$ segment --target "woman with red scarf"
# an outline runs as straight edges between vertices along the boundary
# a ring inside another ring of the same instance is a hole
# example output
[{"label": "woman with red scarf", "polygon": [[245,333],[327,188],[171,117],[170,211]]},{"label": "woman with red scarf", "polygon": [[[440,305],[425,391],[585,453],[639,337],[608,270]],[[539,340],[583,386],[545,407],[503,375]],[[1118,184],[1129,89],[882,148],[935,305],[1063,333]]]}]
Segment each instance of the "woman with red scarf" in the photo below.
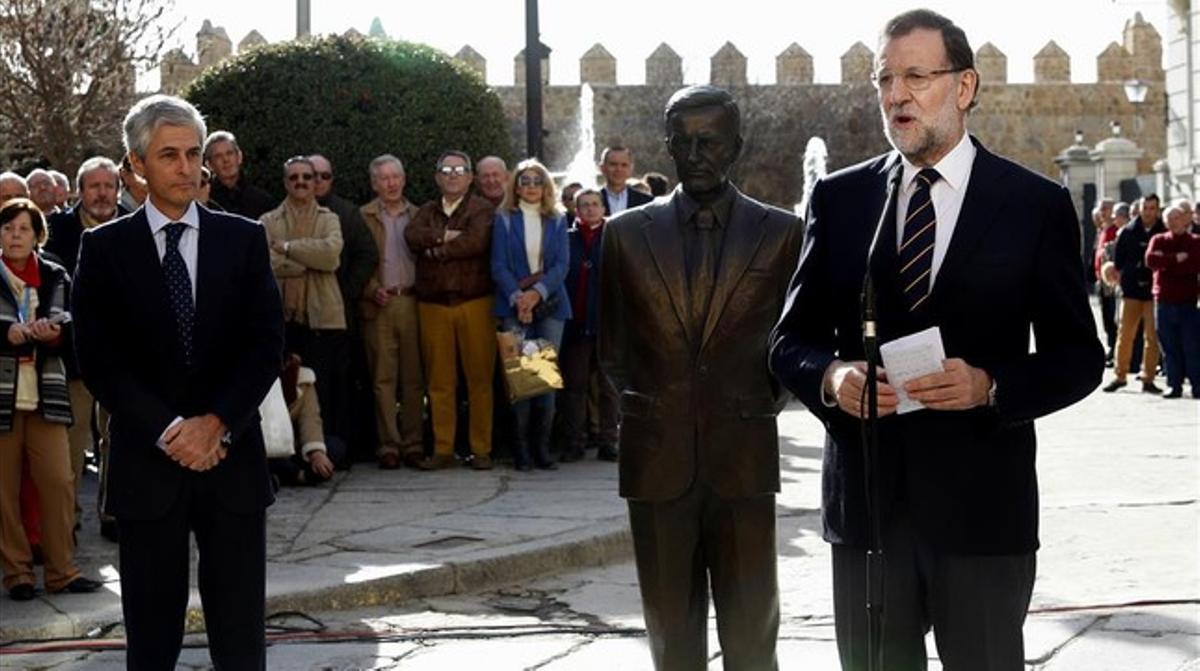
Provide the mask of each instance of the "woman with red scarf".
[{"label": "woman with red scarf", "polygon": [[73,422],[61,350],[70,343],[63,329],[69,318],[66,308],[68,277],[63,267],[41,258],[35,251],[46,240],[47,228],[41,212],[32,201],[18,197],[0,206],[0,453],[0,568],[3,572],[3,585],[13,600],[26,601],[35,597],[35,577],[30,547],[20,520],[18,495],[23,462],[27,462],[36,488],[42,520],[42,545],[45,562],[44,584],[48,592],[86,593],[98,590],[100,583],[82,576],[74,563],[73,525],[75,488],[69,458],[67,427]]},{"label": "woman with red scarf", "polygon": [[[599,460],[617,461],[618,415],[616,390],[600,371],[596,347],[596,337],[600,323],[599,308],[599,278],[600,242],[605,221],[602,194],[597,189],[581,189],[576,195],[576,225],[569,231],[570,261],[566,283],[573,310],[573,318],[567,322],[560,362],[564,379],[563,404],[563,426],[565,445],[561,460],[568,463],[584,458],[585,448],[596,447]],[[589,436],[587,419],[589,391],[592,379],[598,380],[599,388],[597,408],[599,433]]]}]

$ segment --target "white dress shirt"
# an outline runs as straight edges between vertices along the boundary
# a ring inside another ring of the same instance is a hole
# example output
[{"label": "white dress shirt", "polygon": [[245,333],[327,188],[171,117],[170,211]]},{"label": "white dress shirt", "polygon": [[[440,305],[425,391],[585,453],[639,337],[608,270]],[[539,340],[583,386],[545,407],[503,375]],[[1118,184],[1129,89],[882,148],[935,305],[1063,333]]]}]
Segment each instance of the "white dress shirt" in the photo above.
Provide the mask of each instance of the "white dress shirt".
[{"label": "white dress shirt", "polygon": [[[952,237],[968,185],[974,160],[977,152],[966,131],[958,144],[933,167],[941,177],[932,187],[930,195],[936,218],[935,237],[930,284],[932,290]],[[902,156],[903,171],[897,202],[896,249],[903,243],[904,227],[908,204],[916,188],[916,178],[921,169]]]},{"label": "white dress shirt", "polygon": [[623,188],[619,193],[615,193],[605,186],[605,191],[610,211],[610,216],[618,214],[628,208],[628,197],[629,187]]},{"label": "white dress shirt", "polygon": [[195,202],[190,203],[182,217],[177,220],[168,217],[155,207],[151,199],[147,198],[145,205],[145,212],[161,263],[165,255],[167,239],[165,228],[168,224],[178,221],[187,225],[179,241],[178,249],[184,260],[191,283],[193,303],[196,297],[196,287],[199,229],[200,225],[198,211]]}]

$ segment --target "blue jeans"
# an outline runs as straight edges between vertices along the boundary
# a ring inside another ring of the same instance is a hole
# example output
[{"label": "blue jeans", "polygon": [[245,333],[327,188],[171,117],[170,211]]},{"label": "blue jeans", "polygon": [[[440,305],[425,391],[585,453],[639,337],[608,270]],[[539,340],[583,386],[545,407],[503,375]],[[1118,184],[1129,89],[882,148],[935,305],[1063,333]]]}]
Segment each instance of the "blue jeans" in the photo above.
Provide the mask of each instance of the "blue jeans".
[{"label": "blue jeans", "polygon": [[1181,388],[1185,376],[1190,382],[1193,394],[1200,394],[1200,310],[1193,304],[1179,304],[1156,302],[1156,320],[1158,337],[1163,351],[1167,385],[1173,389]]},{"label": "blue jeans", "polygon": [[[517,438],[514,453],[514,459],[518,465],[529,462],[531,446],[534,460],[539,466],[549,463],[549,444],[555,409],[555,393],[551,392],[512,405],[517,422]],[[530,324],[520,324],[516,318],[502,318],[501,328],[506,331],[521,331],[525,339],[543,339],[549,341],[560,353],[565,321],[548,317]]]}]

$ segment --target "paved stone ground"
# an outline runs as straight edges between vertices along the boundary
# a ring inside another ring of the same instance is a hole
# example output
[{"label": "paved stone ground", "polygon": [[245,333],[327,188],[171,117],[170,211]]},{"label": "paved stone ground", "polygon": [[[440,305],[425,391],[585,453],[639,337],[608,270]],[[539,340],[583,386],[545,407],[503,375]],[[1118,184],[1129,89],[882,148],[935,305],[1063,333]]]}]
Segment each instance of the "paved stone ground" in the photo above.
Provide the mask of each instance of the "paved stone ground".
[{"label": "paved stone ground", "polygon": [[[372,640],[353,642],[281,641],[268,650],[271,669],[456,669],[487,665],[497,669],[649,669],[635,576],[620,534],[624,508],[613,492],[615,473],[610,464],[589,463],[531,477],[506,471],[384,474],[360,467],[329,489],[287,491],[272,511],[271,576],[274,609],[298,605],[327,625],[327,634],[371,632]],[[1080,404],[1039,422],[1043,547],[1039,555],[1038,579],[1026,628],[1027,669],[1042,671],[1200,671],[1200,495],[1200,403],[1191,400],[1165,401],[1129,389],[1113,394],[1095,393]],[[779,650],[781,669],[837,669],[832,627],[828,549],[819,537],[818,488],[822,427],[798,405],[781,416],[784,488],[778,500],[782,623]],[[0,666],[14,668],[123,669],[120,651],[0,656]],[[0,603],[0,631],[20,630],[20,622],[67,617],[84,597],[44,598],[18,619],[12,601]],[[397,579],[408,569],[439,571],[448,564],[450,574],[416,588]],[[288,597],[281,584],[297,591],[308,578],[343,582],[303,598]],[[206,650],[186,650],[180,664],[186,668],[209,668]],[[1191,600],[1183,605],[1122,605],[1153,600]],[[714,670],[721,668],[715,633],[710,642]],[[275,621],[295,627],[312,626],[300,618]],[[99,620],[73,615],[77,627]],[[940,669],[930,640],[931,669]],[[575,552],[555,551],[565,539]],[[598,535],[608,539],[598,546],[588,544]],[[592,567],[556,574],[562,567]],[[408,596],[401,605],[379,605]]]}]

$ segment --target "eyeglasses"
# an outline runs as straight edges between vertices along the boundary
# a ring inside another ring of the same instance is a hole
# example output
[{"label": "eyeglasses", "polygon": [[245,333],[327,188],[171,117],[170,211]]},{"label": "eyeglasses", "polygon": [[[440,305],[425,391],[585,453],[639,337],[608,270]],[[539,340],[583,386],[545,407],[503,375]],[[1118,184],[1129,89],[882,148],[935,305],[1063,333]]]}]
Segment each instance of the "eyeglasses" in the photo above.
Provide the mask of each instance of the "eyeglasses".
[{"label": "eyeglasses", "polygon": [[291,182],[303,181],[307,182],[313,180],[314,176],[312,173],[294,173],[287,176],[287,179]]},{"label": "eyeglasses", "polygon": [[901,79],[906,89],[910,91],[922,91],[928,89],[932,84],[934,78],[941,75],[961,72],[969,68],[950,68],[927,71],[916,69],[909,70],[899,75],[886,70],[880,70],[871,74],[871,79],[876,88],[882,91],[886,91],[891,89],[897,77]]},{"label": "eyeglasses", "polygon": [[326,181],[331,180],[333,176],[332,172],[327,171],[315,172],[315,178],[319,180]]},{"label": "eyeglasses", "polygon": [[463,165],[456,165],[454,166],[442,166],[437,169],[439,173],[446,176],[465,176],[469,171],[467,167]]},{"label": "eyeglasses", "polygon": [[544,180],[540,175],[520,175],[517,181],[519,186],[523,187],[530,186],[543,186]]}]

